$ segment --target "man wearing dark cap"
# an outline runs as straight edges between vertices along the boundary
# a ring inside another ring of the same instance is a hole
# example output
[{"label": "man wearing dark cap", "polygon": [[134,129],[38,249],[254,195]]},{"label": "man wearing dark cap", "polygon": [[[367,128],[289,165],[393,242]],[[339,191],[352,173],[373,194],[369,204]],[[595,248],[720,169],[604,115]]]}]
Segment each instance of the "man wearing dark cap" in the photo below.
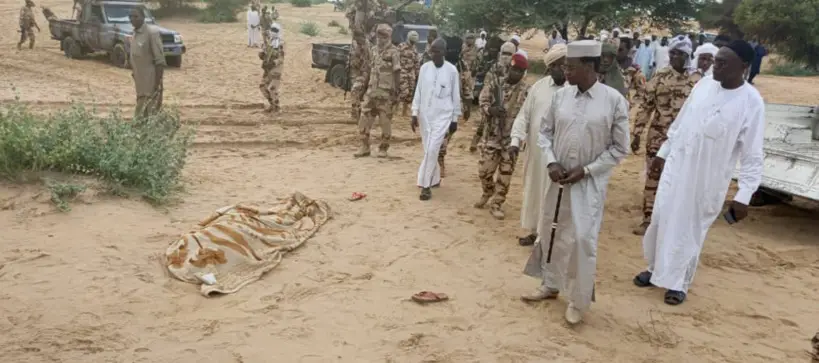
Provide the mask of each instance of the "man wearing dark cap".
[{"label": "man wearing dark cap", "polygon": [[696,84],[668,132],[668,139],[662,145],[652,163],[650,172],[662,172],[650,224],[643,239],[644,254],[649,266],[632,280],[639,287],[657,286],[666,289],[665,303],[677,306],[684,301],[695,274],[704,240],[711,225],[720,214],[735,167],[739,161],[738,191],[724,217],[731,224],[747,218],[749,201],[761,182],[763,167],[764,102],[757,90],[743,80],[743,73],[754,60],[754,50],[746,41],[736,40],[719,49],[715,58],[712,77],[706,77]]}]

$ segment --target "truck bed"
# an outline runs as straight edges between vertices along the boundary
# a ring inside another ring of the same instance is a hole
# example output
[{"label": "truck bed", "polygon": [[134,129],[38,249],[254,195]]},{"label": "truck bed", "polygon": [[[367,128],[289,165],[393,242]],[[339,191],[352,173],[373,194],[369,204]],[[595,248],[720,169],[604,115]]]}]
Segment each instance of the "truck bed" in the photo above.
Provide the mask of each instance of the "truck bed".
[{"label": "truck bed", "polygon": [[349,57],[351,46],[349,43],[312,43],[312,68],[328,69],[337,64],[346,64]]},{"label": "truck bed", "polygon": [[[766,122],[764,152],[764,167],[762,187],[819,202],[819,141],[812,139],[812,129],[814,121],[814,114],[810,112],[813,107],[776,104],[766,104]],[[738,176],[738,168],[735,172],[735,177]]]}]

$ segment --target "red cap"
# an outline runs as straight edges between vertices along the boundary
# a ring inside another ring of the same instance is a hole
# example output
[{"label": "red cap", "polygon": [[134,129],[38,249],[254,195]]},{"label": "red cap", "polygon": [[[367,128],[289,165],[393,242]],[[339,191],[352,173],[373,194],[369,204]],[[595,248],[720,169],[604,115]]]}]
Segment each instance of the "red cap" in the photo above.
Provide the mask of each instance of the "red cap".
[{"label": "red cap", "polygon": [[523,70],[527,70],[528,68],[528,61],[526,57],[522,54],[521,53],[517,53],[512,56],[511,65],[513,67]]}]

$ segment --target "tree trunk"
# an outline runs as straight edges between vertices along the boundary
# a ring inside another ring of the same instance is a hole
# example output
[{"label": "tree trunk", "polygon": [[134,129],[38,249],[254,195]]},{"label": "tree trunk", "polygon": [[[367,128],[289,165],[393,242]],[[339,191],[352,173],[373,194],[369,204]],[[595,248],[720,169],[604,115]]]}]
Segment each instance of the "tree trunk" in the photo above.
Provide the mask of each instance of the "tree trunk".
[{"label": "tree trunk", "polygon": [[578,31],[578,39],[580,40],[585,39],[586,35],[586,32],[591,22],[591,17],[586,17],[588,18],[584,18],[584,19],[581,26]]}]

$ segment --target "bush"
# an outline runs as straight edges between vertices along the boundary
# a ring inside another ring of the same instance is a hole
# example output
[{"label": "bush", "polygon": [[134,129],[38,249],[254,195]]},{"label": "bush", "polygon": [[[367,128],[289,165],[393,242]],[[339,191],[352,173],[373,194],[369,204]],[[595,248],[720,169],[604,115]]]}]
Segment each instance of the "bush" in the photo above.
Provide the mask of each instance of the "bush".
[{"label": "bush", "polygon": [[[192,141],[193,130],[187,129],[178,133],[179,121],[177,112],[164,111],[154,116],[127,121],[117,112],[104,117],[96,116],[81,105],[74,105],[70,109],[46,116],[35,115],[21,104],[14,103],[0,107],[0,176],[15,180],[29,172],[54,171],[96,176],[116,191],[131,189],[150,201],[158,203],[165,201],[178,186],[181,171],[185,163],[187,149]],[[81,190],[74,187],[49,187],[52,191],[52,197],[61,209],[59,200],[64,196],[75,194]]]},{"label": "bush", "polygon": [[318,5],[323,4],[327,2],[327,0],[311,0],[311,4],[314,5]]},{"label": "bush", "polygon": [[161,19],[173,17],[178,17],[195,18],[200,16],[203,10],[199,8],[185,4],[183,6],[175,8],[169,7],[161,7],[150,12],[156,19]]},{"label": "bush", "polygon": [[328,27],[340,27],[341,25],[335,20],[333,20],[328,23]]},{"label": "bush", "polygon": [[530,73],[542,75],[546,75],[547,73],[547,67],[546,69],[545,63],[537,61],[533,62],[530,62],[528,70],[529,74]]},{"label": "bush", "polygon": [[319,34],[319,30],[317,24],[313,22],[303,22],[301,25],[300,29],[300,33],[310,36],[316,36]]},{"label": "bush", "polygon": [[338,33],[344,35],[348,35],[349,33],[347,29],[348,28],[340,27],[338,31]]},{"label": "bush", "polygon": [[291,4],[295,7],[311,7],[312,5],[312,1],[310,0],[290,0]]},{"label": "bush", "polygon": [[202,12],[199,19],[201,22],[208,23],[228,23],[237,21],[236,15],[243,9],[246,3],[241,0],[209,0],[206,8]]},{"label": "bush", "polygon": [[782,62],[784,63],[773,64],[771,68],[769,73],[779,76],[796,77],[817,76],[819,73],[815,70],[810,69],[800,64],[791,62]]}]

